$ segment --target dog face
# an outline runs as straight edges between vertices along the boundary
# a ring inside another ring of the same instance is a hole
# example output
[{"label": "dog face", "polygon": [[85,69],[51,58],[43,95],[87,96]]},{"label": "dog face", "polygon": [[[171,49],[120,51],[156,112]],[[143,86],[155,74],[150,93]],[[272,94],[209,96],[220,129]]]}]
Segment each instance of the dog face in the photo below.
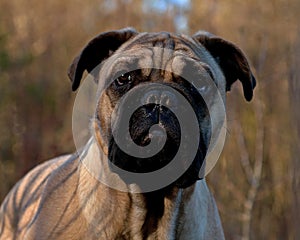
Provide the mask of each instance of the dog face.
[{"label": "dog face", "polygon": [[[199,179],[199,172],[206,155],[211,136],[211,124],[210,112],[214,107],[215,93],[212,93],[210,87],[207,83],[213,83],[218,89],[223,101],[225,100],[225,92],[229,90],[232,83],[238,79],[242,82],[245,97],[248,101],[252,98],[255,80],[250,70],[248,62],[242,52],[233,44],[207,33],[200,32],[191,38],[186,36],[167,33],[138,33],[132,29],[122,29],[124,30],[102,33],[91,41],[74,61],[69,70],[69,76],[73,83],[73,91],[78,87],[84,70],[94,73],[97,83],[106,89],[99,95],[93,126],[95,137],[101,147],[107,155],[110,162],[111,171],[117,172],[124,181],[130,183],[132,180],[118,172],[118,168],[135,173],[147,173],[160,169],[170,163],[178,152],[179,148],[188,149],[190,145],[194,143],[194,136],[198,136],[197,150],[190,165],[186,167],[188,151],[180,151],[180,156],[182,167],[187,169],[183,175],[178,178],[174,184],[183,188],[189,186]],[[178,91],[195,113],[198,127],[196,130],[188,125],[182,126],[175,113],[180,113],[184,116],[188,116],[186,105],[182,103],[182,99],[177,96]],[[123,143],[132,142],[141,147],[137,155],[133,154],[134,150],[124,151],[116,140],[120,137],[124,139]],[[145,148],[151,144],[158,150],[155,155],[147,156]],[[128,109],[134,109],[128,118]],[[204,94],[208,94],[210,98],[203,99]],[[102,64],[97,70],[93,71],[98,64]],[[184,76],[188,76],[192,81],[187,80]],[[127,128],[129,135],[125,136]]]}]

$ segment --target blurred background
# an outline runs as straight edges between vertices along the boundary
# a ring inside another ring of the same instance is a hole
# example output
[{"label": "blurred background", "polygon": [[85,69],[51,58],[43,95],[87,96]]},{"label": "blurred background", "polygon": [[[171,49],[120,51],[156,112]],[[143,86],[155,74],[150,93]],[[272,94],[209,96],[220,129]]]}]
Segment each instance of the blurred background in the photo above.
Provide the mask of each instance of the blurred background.
[{"label": "blurred background", "polygon": [[36,164],[58,155],[75,151],[71,128],[72,105],[76,94],[72,90],[66,71],[73,58],[88,41],[100,32],[133,25],[139,31],[168,31],[192,34],[201,29],[209,31],[235,43],[243,49],[250,61],[258,82],[253,102],[248,103],[244,100],[240,84],[236,83],[228,96],[227,104],[228,120],[227,138],[224,150],[216,166],[208,176],[208,181],[217,201],[227,239],[300,239],[300,102],[300,34],[299,23],[300,1],[296,0],[164,0],[159,1],[119,0],[64,0],[41,1],[37,0],[0,0],[0,7],[0,202],[15,182]]}]

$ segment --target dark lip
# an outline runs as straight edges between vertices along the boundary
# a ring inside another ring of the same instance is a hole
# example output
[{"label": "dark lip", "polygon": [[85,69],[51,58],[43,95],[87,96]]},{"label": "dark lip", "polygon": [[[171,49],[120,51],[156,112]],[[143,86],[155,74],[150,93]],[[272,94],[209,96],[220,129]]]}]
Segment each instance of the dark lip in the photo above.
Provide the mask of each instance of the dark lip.
[{"label": "dark lip", "polygon": [[[160,131],[156,130],[155,131],[146,133],[146,136],[142,138],[141,142],[140,143],[141,146],[147,146],[152,141],[156,141],[159,145],[162,140],[163,140],[166,133],[164,131]],[[162,124],[157,124],[160,125]]]},{"label": "dark lip", "polygon": [[[133,179],[130,179],[129,175],[117,169],[120,168],[126,171],[137,173],[149,173],[160,169],[166,166],[174,157],[170,152],[176,154],[178,149],[176,146],[177,143],[171,138],[169,138],[168,143],[169,149],[162,148],[167,151],[165,155],[163,151],[159,153],[164,157],[157,157],[146,159],[142,159],[134,158],[125,154],[119,149],[113,149],[115,158],[111,158],[109,155],[111,171],[119,175],[124,182],[128,184],[135,183],[139,184]],[[204,159],[203,157],[206,151],[206,150],[199,146],[197,155],[193,161],[191,166],[182,174],[184,175],[178,176],[177,180],[170,184],[170,187],[186,188],[194,184],[198,180],[200,179],[198,175]],[[142,144],[149,144],[150,138],[149,133],[143,140]],[[172,174],[173,170],[169,168],[165,174]],[[185,155],[181,156],[182,160],[182,167],[184,167],[184,163]],[[109,154],[110,154],[112,149],[109,149]],[[180,144],[186,144],[184,143],[179,143]],[[116,145],[113,146],[116,147]]]},{"label": "dark lip", "polygon": [[[173,158],[170,152],[174,151],[176,155],[180,145],[181,144],[188,144],[188,142],[181,142],[181,135],[179,131],[181,131],[180,124],[176,125],[172,120],[172,118],[176,118],[176,116],[171,117],[170,110],[166,110],[163,106],[158,105],[151,108],[142,110],[133,119],[134,130],[132,134],[130,131],[132,141],[141,146],[146,146],[151,142],[151,137],[149,130],[153,125],[158,124],[162,125],[165,129],[169,140],[168,144],[169,148],[164,156],[164,152],[160,152],[162,158],[155,158],[141,159],[132,157],[121,151],[112,138],[109,145],[109,157],[111,170],[119,175],[127,183],[132,183],[133,179],[128,179],[128,176],[124,175],[117,169],[120,168],[129,172],[142,173],[149,173],[160,169],[168,164]],[[185,188],[196,182],[199,178],[198,174],[202,165],[206,151],[203,141],[200,147],[200,142],[197,155],[190,166],[188,168],[182,176],[178,176],[178,179],[170,185],[180,188]],[[172,87],[185,97],[197,114],[199,123],[200,125],[201,115],[201,111],[206,108],[202,106],[203,100],[196,90],[191,90],[187,84],[184,88],[176,83],[167,84]],[[188,157],[182,154],[182,167],[185,167],[185,159]],[[172,174],[172,169],[168,169],[169,173]],[[155,166],[153,166],[153,161],[156,165],[156,161],[159,163]],[[144,124],[140,124],[140,121],[144,121]],[[165,161],[163,164],[159,161]],[[136,125],[139,128],[135,128]],[[178,147],[176,150],[176,144]]]}]

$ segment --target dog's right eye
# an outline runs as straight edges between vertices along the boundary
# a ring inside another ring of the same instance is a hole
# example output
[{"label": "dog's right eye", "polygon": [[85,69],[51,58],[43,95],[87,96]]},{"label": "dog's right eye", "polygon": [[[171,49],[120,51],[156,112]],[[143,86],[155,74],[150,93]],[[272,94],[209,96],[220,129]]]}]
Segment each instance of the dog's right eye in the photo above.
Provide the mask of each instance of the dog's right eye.
[{"label": "dog's right eye", "polygon": [[116,85],[119,86],[123,86],[131,82],[132,82],[133,78],[133,77],[131,73],[123,73],[125,74],[121,74],[115,81]]}]

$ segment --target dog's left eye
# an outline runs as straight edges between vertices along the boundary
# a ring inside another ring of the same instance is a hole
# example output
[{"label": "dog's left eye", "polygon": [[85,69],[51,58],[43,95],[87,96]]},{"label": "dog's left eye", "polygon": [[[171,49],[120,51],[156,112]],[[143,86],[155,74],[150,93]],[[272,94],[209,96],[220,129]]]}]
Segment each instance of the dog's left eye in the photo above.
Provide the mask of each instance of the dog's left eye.
[{"label": "dog's left eye", "polygon": [[130,74],[132,73],[123,73],[125,74],[121,74],[115,81],[118,86],[122,86],[131,82],[132,82],[133,78],[134,77]]}]

